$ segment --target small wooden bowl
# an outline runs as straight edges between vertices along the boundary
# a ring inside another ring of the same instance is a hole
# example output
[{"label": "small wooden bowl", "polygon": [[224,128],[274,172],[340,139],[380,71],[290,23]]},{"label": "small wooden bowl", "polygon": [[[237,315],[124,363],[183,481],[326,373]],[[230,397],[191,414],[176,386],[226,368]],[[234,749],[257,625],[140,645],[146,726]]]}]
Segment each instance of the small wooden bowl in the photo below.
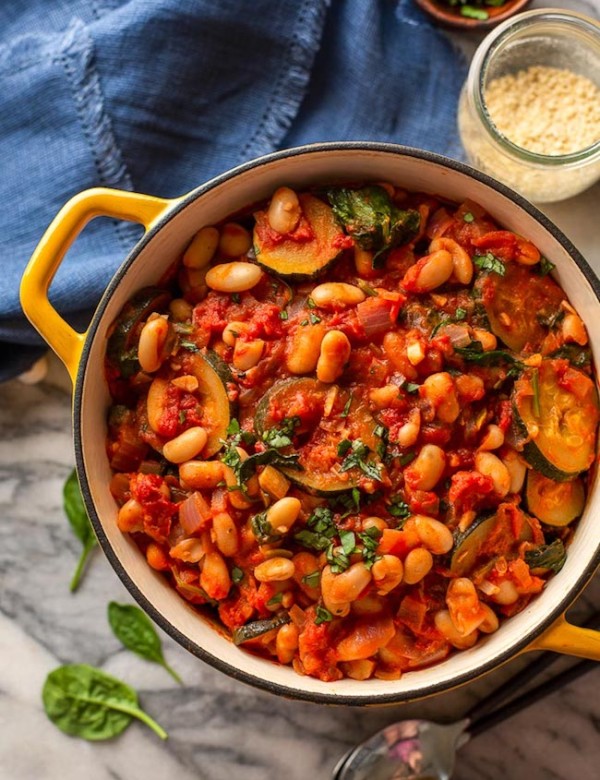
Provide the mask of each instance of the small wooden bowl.
[{"label": "small wooden bowl", "polygon": [[486,10],[489,15],[487,19],[476,19],[463,16],[460,12],[460,6],[451,6],[440,0],[415,0],[416,4],[439,24],[444,26],[469,30],[480,30],[489,29],[513,15],[525,9],[530,0],[508,0],[504,5],[497,7],[486,7],[481,10]]}]

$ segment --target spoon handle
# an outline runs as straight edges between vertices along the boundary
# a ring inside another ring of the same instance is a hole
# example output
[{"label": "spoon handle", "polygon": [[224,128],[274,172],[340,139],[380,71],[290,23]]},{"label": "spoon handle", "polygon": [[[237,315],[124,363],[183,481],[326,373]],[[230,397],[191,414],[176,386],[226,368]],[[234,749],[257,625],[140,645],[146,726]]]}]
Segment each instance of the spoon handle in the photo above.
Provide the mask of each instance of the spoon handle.
[{"label": "spoon handle", "polygon": [[541,683],[494,711],[473,720],[467,728],[467,732],[472,738],[478,735],[538,701],[548,695],[553,693],[591,670],[600,668],[599,662],[584,660],[576,663],[561,673]]},{"label": "spoon handle", "polygon": [[[548,652],[542,654],[534,661],[528,665],[498,688],[478,702],[464,716],[472,723],[477,722],[512,696],[520,692],[531,682],[532,678],[538,676],[556,661],[557,657],[554,653]],[[585,621],[584,627],[600,629],[600,612],[596,612]]]}]

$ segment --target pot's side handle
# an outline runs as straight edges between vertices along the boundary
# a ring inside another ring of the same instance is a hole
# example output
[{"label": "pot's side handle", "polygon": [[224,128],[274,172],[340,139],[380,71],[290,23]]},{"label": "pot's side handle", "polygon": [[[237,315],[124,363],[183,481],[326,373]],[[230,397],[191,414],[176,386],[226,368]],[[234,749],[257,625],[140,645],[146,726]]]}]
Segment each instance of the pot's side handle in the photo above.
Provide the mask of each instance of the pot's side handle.
[{"label": "pot's side handle", "polygon": [[600,661],[600,632],[591,629],[578,627],[568,623],[564,615],[528,646],[527,650],[549,650],[569,655]]},{"label": "pot's side handle", "polygon": [[173,205],[174,201],[131,192],[104,188],[93,188],[80,193],[67,202],[49,226],[34,252],[25,270],[20,287],[21,305],[26,316],[64,363],[74,383],[86,334],[77,332],[59,315],[48,299],[48,290],[53,278],[67,251],[77,236],[89,221],[98,216],[107,216],[141,223],[147,229],[168,209]]}]

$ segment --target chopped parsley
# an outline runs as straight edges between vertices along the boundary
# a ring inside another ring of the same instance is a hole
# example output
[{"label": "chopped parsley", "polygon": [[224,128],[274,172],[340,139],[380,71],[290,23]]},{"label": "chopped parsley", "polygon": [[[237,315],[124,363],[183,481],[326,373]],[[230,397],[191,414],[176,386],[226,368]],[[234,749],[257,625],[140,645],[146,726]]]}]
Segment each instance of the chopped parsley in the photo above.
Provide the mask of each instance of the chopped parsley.
[{"label": "chopped parsley", "polygon": [[281,535],[274,530],[267,518],[267,512],[264,511],[253,516],[250,522],[251,528],[254,535],[259,544],[265,544],[277,541],[281,538]]},{"label": "chopped parsley", "polygon": [[316,507],[307,520],[307,527],[295,534],[294,539],[296,542],[309,549],[320,551],[326,550],[330,545],[333,538],[337,533],[337,528],[333,519],[333,512],[328,507]]},{"label": "chopped parsley", "polygon": [[489,13],[485,9],[479,8],[469,5],[462,5],[460,9],[460,14],[465,17],[480,20],[487,20],[489,17]]},{"label": "chopped parsley", "polygon": [[187,417],[187,411],[185,410],[180,410],[178,415],[179,423],[182,425],[186,423]]},{"label": "chopped parsley", "polygon": [[330,622],[333,620],[333,616],[331,612],[321,605],[317,605],[316,610],[315,625],[319,625],[326,622]]},{"label": "chopped parsley", "polygon": [[504,261],[497,257],[491,252],[489,252],[484,255],[476,255],[473,259],[474,264],[480,269],[496,273],[501,276],[506,275],[506,267]]},{"label": "chopped parsley", "polygon": [[312,312],[311,311],[309,316],[310,320],[310,323],[314,325],[319,323],[320,321],[321,323],[321,318]]},{"label": "chopped parsley", "polygon": [[231,297],[233,302],[237,304],[239,304],[241,301],[241,297],[239,293],[235,292],[236,293],[232,293]]},{"label": "chopped parsley", "polygon": [[231,579],[235,584],[239,584],[243,580],[244,576],[244,572],[239,568],[234,566],[231,572]]},{"label": "chopped parsley", "polygon": [[312,309],[316,308],[316,304],[312,298],[310,297],[308,297],[306,303],[306,304],[309,309]]},{"label": "chopped parsley", "polygon": [[326,558],[332,573],[337,574],[341,573],[349,568],[350,564],[348,553],[345,552],[343,546],[335,546],[332,542],[328,548],[326,554]]},{"label": "chopped parsley", "polygon": [[405,466],[412,462],[416,457],[416,452],[407,452],[399,456],[398,461],[401,466]]},{"label": "chopped parsley", "polygon": [[307,326],[309,323],[310,322],[306,319],[305,319],[300,322],[301,327],[302,326]]},{"label": "chopped parsley", "polygon": [[287,310],[283,309],[279,314],[280,319],[284,321],[287,320],[288,320],[288,315],[289,317]]},{"label": "chopped parsley", "polygon": [[464,222],[468,223],[472,223],[475,219],[474,215],[470,212],[466,212],[463,216],[463,218]]}]

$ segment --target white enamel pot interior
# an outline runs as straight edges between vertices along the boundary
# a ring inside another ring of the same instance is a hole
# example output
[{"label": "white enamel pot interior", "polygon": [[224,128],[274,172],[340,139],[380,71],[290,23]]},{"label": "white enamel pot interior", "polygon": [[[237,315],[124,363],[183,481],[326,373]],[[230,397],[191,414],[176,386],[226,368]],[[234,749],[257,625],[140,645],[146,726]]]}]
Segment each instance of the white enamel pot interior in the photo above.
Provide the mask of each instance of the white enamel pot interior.
[{"label": "white enamel pot interior", "polygon": [[108,328],[126,302],[138,289],[156,282],[202,226],[214,224],[243,207],[267,197],[281,184],[299,189],[319,183],[386,180],[412,191],[423,191],[461,203],[467,197],[482,205],[500,225],[532,240],[556,266],[555,276],[587,325],[597,366],[600,352],[600,311],[598,282],[587,265],[567,239],[532,206],[505,187],[463,165],[430,153],[389,145],[347,143],[312,146],[278,153],[242,166],[211,181],[176,202],[148,232],[122,266],[106,292],[95,315],[86,340],[75,386],[74,428],[78,471],[90,516],[105,553],[134,598],[162,628],[188,650],[232,677],[285,696],[329,703],[370,704],[401,702],[441,692],[477,677],[519,653],[556,621],[590,578],[599,560],[598,505],[600,498],[596,479],[562,571],[552,578],[541,595],[525,609],[471,649],[454,654],[434,667],[405,673],[398,681],[346,679],[330,683],[297,675],[290,667],[277,665],[238,649],[183,600],[162,576],[151,570],[133,541],[118,530],[116,523],[117,506],[109,491],[111,473],[105,452],[106,414],[110,402],[103,367]]}]

